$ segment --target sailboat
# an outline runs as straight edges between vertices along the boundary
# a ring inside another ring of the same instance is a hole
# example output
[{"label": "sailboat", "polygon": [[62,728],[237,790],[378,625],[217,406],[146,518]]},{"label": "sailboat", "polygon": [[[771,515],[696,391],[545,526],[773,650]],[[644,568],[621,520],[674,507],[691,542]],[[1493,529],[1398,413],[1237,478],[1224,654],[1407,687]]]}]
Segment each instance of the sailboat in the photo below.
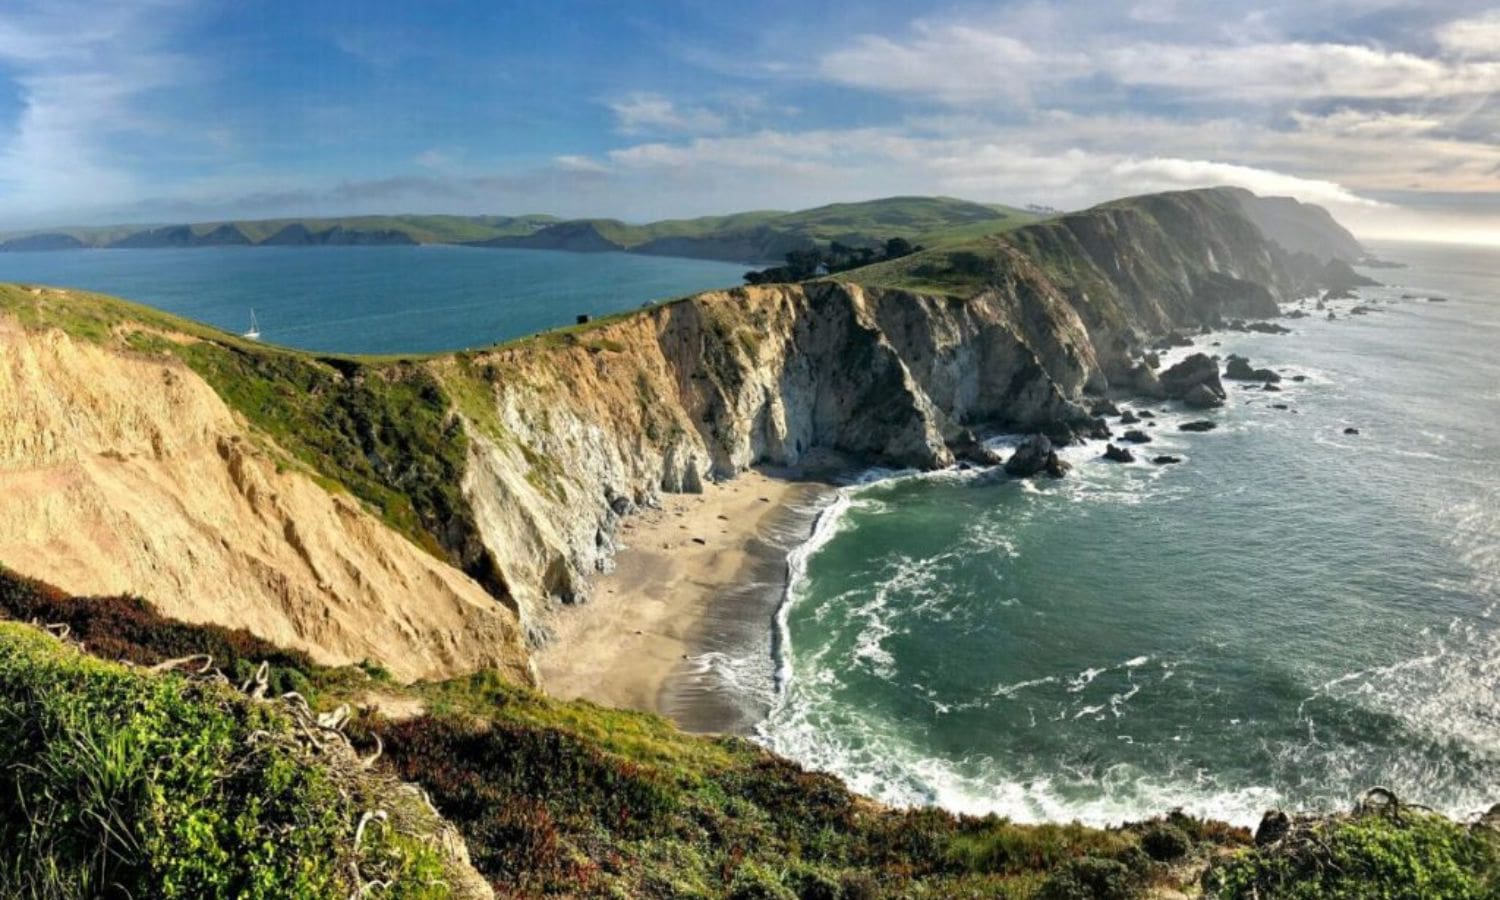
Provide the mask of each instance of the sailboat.
[{"label": "sailboat", "polygon": [[250,314],[251,323],[250,327],[247,331],[243,332],[242,336],[251,340],[257,340],[262,336],[252,307]]}]

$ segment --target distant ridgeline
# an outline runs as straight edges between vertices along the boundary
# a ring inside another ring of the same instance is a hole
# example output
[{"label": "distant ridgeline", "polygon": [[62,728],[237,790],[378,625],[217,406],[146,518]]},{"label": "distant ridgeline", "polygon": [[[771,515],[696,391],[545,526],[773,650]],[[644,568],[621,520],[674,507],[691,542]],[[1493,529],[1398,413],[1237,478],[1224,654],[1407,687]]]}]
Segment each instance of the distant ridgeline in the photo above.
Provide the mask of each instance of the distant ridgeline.
[{"label": "distant ridgeline", "polygon": [[45,251],[94,248],[166,248],[244,246],[344,246],[442,244],[590,252],[619,252],[744,262],[778,261],[790,253],[832,252],[835,257],[862,264],[890,257],[885,248],[892,241],[941,242],[1005,230],[1040,218],[1038,213],[941,197],[899,197],[856,203],[836,204],[798,212],[757,211],[721,216],[631,224],[612,219],[561,220],[547,215],[481,216],[406,215],[264,220],[155,226],[119,226],[64,228],[11,234],[0,241],[0,251]]}]

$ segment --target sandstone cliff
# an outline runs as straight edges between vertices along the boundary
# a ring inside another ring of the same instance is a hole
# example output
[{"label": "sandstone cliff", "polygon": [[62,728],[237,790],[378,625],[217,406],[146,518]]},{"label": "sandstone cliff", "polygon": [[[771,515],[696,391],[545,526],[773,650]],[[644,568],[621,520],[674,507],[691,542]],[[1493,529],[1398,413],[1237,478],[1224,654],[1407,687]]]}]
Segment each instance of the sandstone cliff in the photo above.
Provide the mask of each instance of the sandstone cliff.
[{"label": "sandstone cliff", "polygon": [[480,352],[390,363],[288,354],[105,300],[8,291],[0,340],[0,421],[23,423],[0,442],[0,562],[78,592],[136,590],[154,597],[169,614],[236,625],[332,659],[376,658],[405,678],[497,665],[525,674],[523,639],[542,641],[552,603],[586,600],[591,575],[610,566],[619,519],[663,492],[693,491],[759,463],[794,464],[815,448],[921,469],[946,465],[975,428],[1035,429],[1063,435],[1087,421],[1082,401],[1135,377],[1143,344],[1161,331],[1277,314],[1276,302],[1314,288],[1322,262],[1267,239],[1235,191],[1207,190],[1135,198],[824,281],[715,292]]}]

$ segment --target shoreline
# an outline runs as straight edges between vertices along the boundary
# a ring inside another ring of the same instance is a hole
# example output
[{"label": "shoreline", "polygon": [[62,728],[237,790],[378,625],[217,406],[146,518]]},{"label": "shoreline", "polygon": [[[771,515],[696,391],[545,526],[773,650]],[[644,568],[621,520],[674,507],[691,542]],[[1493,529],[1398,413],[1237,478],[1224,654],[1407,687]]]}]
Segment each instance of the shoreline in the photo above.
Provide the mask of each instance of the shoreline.
[{"label": "shoreline", "polygon": [[643,509],[620,524],[614,570],[596,578],[590,603],[558,610],[549,619],[555,637],[536,654],[543,690],[560,699],[584,699],[603,705],[658,713],[691,732],[747,733],[764,717],[774,696],[772,645],[776,616],[789,580],[788,553],[807,538],[820,511],[836,493],[838,466],[809,465],[795,469],[752,468],[723,483],[706,483],[703,494],[664,494],[659,508]]}]

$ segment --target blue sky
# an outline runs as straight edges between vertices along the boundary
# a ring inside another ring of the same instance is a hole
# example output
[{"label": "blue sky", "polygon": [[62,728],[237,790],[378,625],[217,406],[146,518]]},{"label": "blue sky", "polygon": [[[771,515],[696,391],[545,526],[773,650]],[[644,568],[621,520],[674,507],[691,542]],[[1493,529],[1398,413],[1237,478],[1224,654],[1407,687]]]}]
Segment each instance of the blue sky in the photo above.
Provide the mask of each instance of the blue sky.
[{"label": "blue sky", "polygon": [[1368,236],[1410,235],[1500,241],[1500,8],[1473,3],[1352,0],[1212,4],[1156,0],[1071,0],[1053,3],[743,2],[291,2],[0,0],[0,227],[374,212],[551,213],[649,219],[921,192],[1071,208],[1134,192],[1226,182],[1323,203]]}]

